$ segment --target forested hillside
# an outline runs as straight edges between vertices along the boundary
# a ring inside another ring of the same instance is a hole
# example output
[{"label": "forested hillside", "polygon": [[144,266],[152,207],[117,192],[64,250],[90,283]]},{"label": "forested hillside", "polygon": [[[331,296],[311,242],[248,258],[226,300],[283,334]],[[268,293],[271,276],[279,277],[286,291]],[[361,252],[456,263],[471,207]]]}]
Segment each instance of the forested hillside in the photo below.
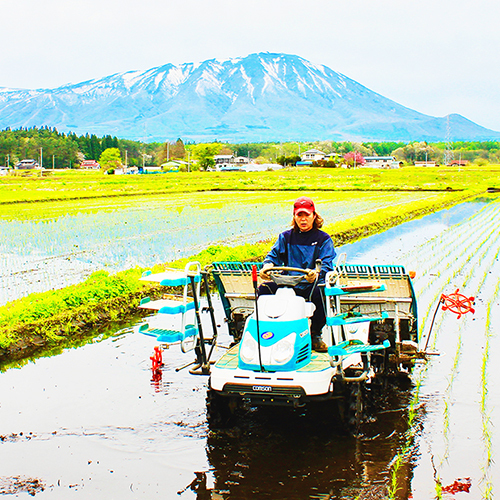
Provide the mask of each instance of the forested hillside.
[{"label": "forested hillside", "polygon": [[142,164],[142,154],[147,155],[148,163],[156,160],[156,156],[162,151],[163,145],[156,143],[147,144],[139,142],[120,139],[107,135],[100,138],[95,135],[87,135],[78,136],[73,133],[66,134],[58,132],[56,128],[41,127],[43,128],[32,127],[34,128],[13,130],[8,129],[0,132],[0,165],[8,165],[13,166],[22,159],[35,159],[40,163],[42,157],[44,167],[51,168],[77,168],[83,159],[98,161],[102,152],[108,148],[119,148],[124,160],[127,155],[128,165]]}]

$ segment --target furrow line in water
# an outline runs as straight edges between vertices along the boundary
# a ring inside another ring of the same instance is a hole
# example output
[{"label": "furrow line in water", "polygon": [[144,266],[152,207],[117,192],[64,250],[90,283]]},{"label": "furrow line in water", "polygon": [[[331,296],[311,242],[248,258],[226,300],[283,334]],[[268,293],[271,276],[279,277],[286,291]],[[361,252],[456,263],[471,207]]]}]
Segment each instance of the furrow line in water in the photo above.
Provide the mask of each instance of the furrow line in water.
[{"label": "furrow line in water", "polygon": [[[440,293],[446,286],[450,284],[451,280],[457,277],[462,270],[477,265],[477,253],[482,246],[486,245],[486,250],[497,243],[497,238],[491,239],[492,234],[498,234],[500,230],[500,219],[497,219],[494,223],[484,229],[477,239],[464,248],[457,248],[454,252],[447,255],[447,258],[441,258],[441,265],[436,265],[436,269],[440,272],[436,275],[427,274],[425,283],[421,286],[420,284],[424,276],[417,280],[416,292],[419,302],[425,302],[424,297],[434,292],[432,299],[427,302],[426,313],[422,316],[424,323],[430,312],[431,307],[439,298]],[[465,266],[460,265],[463,261],[467,262]],[[420,248],[421,251],[425,251],[425,246]]]},{"label": "furrow line in water", "polygon": [[[451,254],[451,252],[462,246],[470,240],[470,236],[469,232],[480,226],[485,232],[490,225],[496,225],[495,219],[498,214],[500,206],[498,203],[494,210],[493,207],[487,211],[483,208],[476,214],[465,222],[456,225],[430,240],[426,246],[427,251],[424,256],[420,250],[413,252],[418,266],[422,273],[426,273],[435,268],[438,263],[442,262],[443,258]],[[443,255],[443,248],[446,250]]]},{"label": "furrow line in water", "polygon": [[494,401],[498,399],[499,392],[496,388],[497,384],[491,384],[496,374],[492,369],[490,362],[492,349],[498,348],[498,335],[494,332],[494,327],[500,318],[494,318],[494,313],[498,315],[500,295],[500,284],[498,278],[500,271],[500,265],[498,258],[500,251],[500,246],[497,250],[491,270],[486,271],[485,276],[480,285],[484,291],[483,295],[486,300],[482,300],[478,305],[485,310],[484,343],[481,365],[481,379],[479,393],[481,395],[480,406],[482,433],[482,440],[484,448],[481,467],[482,475],[481,481],[482,487],[482,498],[486,500],[494,499],[493,490],[493,483],[491,477],[495,447],[492,420],[493,422]]},{"label": "furrow line in water", "polygon": [[492,411],[491,397],[489,393],[488,386],[494,375],[491,371],[490,366],[490,352],[491,340],[494,335],[492,325],[492,305],[499,297],[499,290],[497,286],[496,292],[493,296],[491,301],[487,305],[485,335],[485,343],[481,371],[481,411],[483,442],[485,448],[482,467],[483,475],[480,482],[483,484],[482,498],[486,500],[493,499],[493,485],[491,477],[491,469],[494,459],[494,447],[492,437],[493,432],[492,419]]},{"label": "furrow line in water", "polygon": [[[443,395],[444,412],[435,412],[434,420],[429,427],[443,429],[443,440],[440,444],[437,436],[432,436],[433,447],[431,455],[441,457],[437,470],[437,480],[446,477],[445,485],[458,475],[467,475],[477,478],[482,475],[482,498],[491,499],[493,485],[489,477],[493,448],[490,416],[487,411],[485,399],[488,395],[486,365],[489,354],[489,333],[491,329],[491,320],[480,315],[485,306],[491,311],[492,304],[499,296],[498,274],[498,256],[500,252],[500,240],[498,228],[496,227],[479,241],[477,245],[471,246],[465,254],[468,258],[466,264],[460,270],[460,274],[452,274],[451,279],[462,278],[462,286],[467,287],[467,295],[473,295],[481,300],[477,307],[479,314],[474,318],[468,315],[459,319],[458,334],[452,366],[445,369],[446,359],[433,361],[433,367],[426,376],[428,389],[435,394],[435,389],[439,384],[439,379],[447,378],[448,384]],[[452,348],[456,330],[453,326],[454,319],[448,319],[439,324],[436,333],[438,349],[444,353]],[[483,441],[484,464],[464,462],[463,457],[467,452],[467,442],[463,438],[463,428],[467,429],[468,440],[474,442]],[[478,340],[477,335],[484,328],[486,339],[482,336]],[[478,402],[478,392],[482,400]],[[453,271],[453,265],[447,272]]]},{"label": "furrow line in water", "polygon": [[[485,234],[489,236],[498,226],[498,221],[492,218],[487,221],[470,220],[455,230],[452,235],[454,241],[450,242],[450,236],[447,232],[440,237],[439,251],[432,250],[432,256],[428,263],[427,269],[432,269],[439,264],[446,260],[455,256],[458,251],[462,254],[466,253],[469,249],[474,247],[481,238],[484,238]],[[474,231],[474,227],[480,227],[479,232]],[[471,233],[476,237],[471,239]],[[459,230],[458,238],[455,233]],[[442,251],[444,247],[445,252]],[[426,270],[424,266],[424,272]]]}]

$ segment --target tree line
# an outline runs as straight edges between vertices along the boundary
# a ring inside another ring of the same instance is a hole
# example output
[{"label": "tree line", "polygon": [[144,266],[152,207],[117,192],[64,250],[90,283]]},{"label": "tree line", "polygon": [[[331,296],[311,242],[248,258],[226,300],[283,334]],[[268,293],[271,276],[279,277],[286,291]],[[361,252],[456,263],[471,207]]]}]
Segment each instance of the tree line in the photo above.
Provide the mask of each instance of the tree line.
[{"label": "tree line", "polygon": [[[174,141],[147,143],[118,138],[110,135],[99,137],[93,134],[77,135],[72,132],[65,134],[52,127],[32,127],[13,130],[7,129],[0,132],[0,164],[13,166],[22,159],[34,159],[48,168],[77,168],[84,159],[99,161],[103,152],[111,148],[118,149],[122,163],[132,166],[151,165],[159,166],[170,160],[181,160],[185,162],[196,160],[198,168],[207,168],[213,165],[213,156],[219,154],[231,154],[235,156],[244,156],[260,163],[280,163],[284,165],[293,165],[299,160],[302,153],[309,149],[318,149],[327,154],[335,153],[342,159],[348,154],[365,156],[395,156],[397,160],[409,165],[416,161],[435,161],[442,164],[446,152],[450,147],[454,158],[479,164],[500,163],[500,141],[457,141],[448,145],[442,142],[430,143],[419,141],[407,142],[365,142],[335,141],[240,143],[227,143],[219,142],[201,143],[185,142],[180,138]],[[338,166],[338,162],[331,160],[329,166]]]},{"label": "tree line", "polygon": [[121,139],[107,135],[99,138],[94,134],[87,134],[78,136],[72,132],[67,134],[60,132],[55,128],[47,127],[31,127],[13,130],[7,129],[0,132],[0,165],[14,166],[23,159],[34,159],[47,168],[78,168],[82,160],[93,160],[98,161],[104,151],[110,148],[117,148],[124,161],[127,156],[129,165],[141,165],[144,159],[154,162],[161,154],[163,143],[145,143]]}]

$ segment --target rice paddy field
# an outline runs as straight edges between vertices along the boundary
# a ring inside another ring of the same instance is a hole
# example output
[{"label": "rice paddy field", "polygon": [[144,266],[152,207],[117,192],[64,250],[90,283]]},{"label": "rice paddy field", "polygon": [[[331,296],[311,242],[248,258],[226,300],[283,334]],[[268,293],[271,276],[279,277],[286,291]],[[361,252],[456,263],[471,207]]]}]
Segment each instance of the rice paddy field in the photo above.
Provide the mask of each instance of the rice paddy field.
[{"label": "rice paddy field", "polygon": [[416,271],[415,286],[419,307],[421,342],[425,342],[439,295],[460,289],[467,297],[475,296],[475,313],[458,317],[448,312],[438,311],[429,344],[441,354],[415,370],[411,389],[390,393],[357,438],[347,436],[324,415],[260,410],[250,413],[239,427],[221,435],[208,430],[205,411],[205,380],[174,370],[186,360],[176,348],[165,352],[161,379],[151,379],[150,360],[153,344],[146,338],[131,332],[134,324],[77,349],[70,349],[53,358],[42,358],[18,370],[10,370],[0,375],[0,432],[3,461],[0,489],[27,498],[30,490],[42,498],[146,498],[252,498],[409,499],[457,498],[494,499],[498,493],[500,477],[497,465],[500,437],[494,424],[499,419],[500,402],[495,355],[499,353],[500,201],[482,200],[456,207],[343,247],[352,263],[397,263]]},{"label": "rice paddy field", "polygon": [[[405,416],[409,426],[390,464],[389,498],[411,498],[415,499],[454,498],[494,499],[499,493],[500,474],[497,465],[500,438],[495,425],[500,419],[500,390],[495,382],[500,373],[495,356],[500,353],[500,200],[478,205],[479,209],[459,222],[444,228],[436,224],[425,224],[414,221],[416,229],[411,238],[396,233],[398,228],[368,239],[382,241],[367,251],[362,241],[345,250],[352,255],[352,262],[402,263],[407,269],[416,270],[414,286],[418,301],[421,345],[429,344],[430,349],[441,354],[431,358],[427,364],[416,368],[413,374],[414,385]],[[439,309],[428,341],[430,327],[441,295],[453,293],[458,289],[467,297],[475,297],[474,314],[466,314],[458,318],[455,314]]]},{"label": "rice paddy field", "polygon": [[[176,348],[165,351],[162,378],[151,379],[150,358],[153,346],[148,339],[132,332],[137,320],[119,328],[112,325],[92,342],[50,358],[42,358],[0,374],[0,447],[2,458],[0,493],[7,496],[53,498],[200,498],[243,499],[247,498],[395,500],[468,498],[490,500],[500,496],[499,448],[500,390],[496,380],[499,375],[495,356],[500,353],[500,199],[483,197],[343,247],[349,263],[398,264],[416,272],[414,286],[418,301],[420,341],[440,354],[414,370],[410,389],[390,391],[357,437],[347,436],[324,414],[255,410],[237,428],[226,434],[210,432],[206,419],[205,395],[206,381],[175,370],[187,360]],[[117,270],[163,262],[190,255],[211,244],[232,245],[272,238],[290,223],[290,204],[299,194],[310,194],[327,223],[342,225],[347,218],[389,209],[396,213],[416,204],[437,202],[448,194],[418,190],[386,192],[254,191],[176,193],[112,198],[104,197],[52,202],[3,204],[0,220],[0,305],[27,294],[79,282],[96,269]],[[458,316],[438,309],[430,337],[429,331],[439,298],[456,290],[475,299],[474,314]]]},{"label": "rice paddy field", "polygon": [[410,452],[415,466],[412,484],[413,498],[449,498],[450,494],[442,489],[460,479],[471,484],[470,498],[492,499],[500,494],[498,460],[500,437],[495,424],[500,419],[500,390],[496,381],[500,373],[495,355],[500,355],[500,203],[497,201],[488,205],[467,221],[451,228],[407,255],[407,264],[417,270],[416,289],[422,322],[421,331],[425,341],[430,325],[430,319],[441,293],[451,293],[458,289],[467,297],[475,297],[475,313],[465,315],[458,319],[455,315],[443,312],[439,314],[429,344],[441,354],[415,373],[416,387],[414,394],[415,418],[415,443]]},{"label": "rice paddy field", "polygon": [[372,169],[350,169],[290,168],[267,172],[197,172],[156,175],[105,175],[99,171],[62,170],[48,171],[46,176],[38,177],[3,176],[0,182],[0,204],[8,203],[95,198],[209,191],[255,190],[264,191],[289,190],[331,191],[402,190],[437,190],[478,188],[483,191],[490,187],[500,188],[500,165],[491,165],[480,167],[471,165],[467,167],[446,167],[430,168],[409,167],[388,170]]},{"label": "rice paddy field", "polygon": [[[40,292],[80,282],[96,270],[104,269],[113,272],[138,266],[147,267],[195,254],[211,245],[235,246],[274,238],[291,223],[293,201],[303,193],[293,191],[249,192],[203,192],[118,198],[105,198],[37,203],[4,204],[0,216],[0,305],[34,292]],[[317,208],[331,229],[351,219],[389,208],[392,214],[403,213],[416,205],[440,203],[452,197],[452,193],[428,192],[375,192],[306,192],[316,200]]]}]

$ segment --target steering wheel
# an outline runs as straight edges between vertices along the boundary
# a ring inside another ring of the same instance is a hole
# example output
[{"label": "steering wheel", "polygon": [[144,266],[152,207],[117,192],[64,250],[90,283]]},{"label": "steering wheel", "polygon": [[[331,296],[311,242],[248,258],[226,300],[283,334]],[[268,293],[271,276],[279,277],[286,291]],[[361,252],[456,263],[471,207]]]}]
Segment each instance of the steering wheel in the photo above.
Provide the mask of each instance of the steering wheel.
[{"label": "steering wheel", "polygon": [[[309,271],[304,269],[292,267],[282,266],[277,266],[269,269],[267,272],[273,282],[280,286],[289,286],[294,287],[305,278]],[[289,271],[301,273],[300,275],[282,275],[281,272]]]}]

